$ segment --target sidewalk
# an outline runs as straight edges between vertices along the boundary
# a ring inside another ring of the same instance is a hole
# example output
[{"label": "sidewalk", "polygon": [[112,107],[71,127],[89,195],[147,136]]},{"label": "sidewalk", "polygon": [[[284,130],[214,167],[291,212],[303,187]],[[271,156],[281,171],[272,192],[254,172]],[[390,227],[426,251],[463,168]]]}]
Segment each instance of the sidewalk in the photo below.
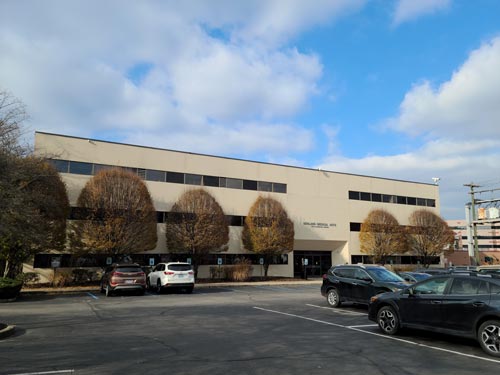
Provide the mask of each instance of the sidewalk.
[{"label": "sidewalk", "polygon": [[[282,285],[321,285],[323,279],[317,278],[319,279],[299,280],[279,280],[243,282],[224,282],[202,283],[198,283],[195,285],[195,289],[219,287],[228,287],[251,286],[258,286],[273,285],[277,286]],[[21,294],[63,294],[87,292],[99,292],[99,287],[94,285],[92,286],[80,286],[60,287],[38,288],[24,288],[21,290]]]}]

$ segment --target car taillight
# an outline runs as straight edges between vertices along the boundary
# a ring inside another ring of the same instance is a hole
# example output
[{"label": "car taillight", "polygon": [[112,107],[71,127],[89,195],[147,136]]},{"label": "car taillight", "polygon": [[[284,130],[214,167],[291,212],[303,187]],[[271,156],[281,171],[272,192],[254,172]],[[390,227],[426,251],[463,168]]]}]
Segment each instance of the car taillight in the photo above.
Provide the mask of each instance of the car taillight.
[{"label": "car taillight", "polygon": [[164,274],[167,275],[174,275],[175,273],[171,271],[165,271]]},{"label": "car taillight", "polygon": [[123,273],[115,271],[112,273],[111,272],[111,277],[116,276],[123,276]]},{"label": "car taillight", "polygon": [[189,271],[188,274],[190,275],[194,275],[194,271]]}]

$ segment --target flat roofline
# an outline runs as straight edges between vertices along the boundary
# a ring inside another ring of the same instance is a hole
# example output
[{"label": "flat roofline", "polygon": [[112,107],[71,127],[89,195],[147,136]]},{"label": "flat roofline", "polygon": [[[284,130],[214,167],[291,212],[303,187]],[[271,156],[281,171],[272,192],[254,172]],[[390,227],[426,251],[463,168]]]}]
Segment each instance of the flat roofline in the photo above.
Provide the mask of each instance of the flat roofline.
[{"label": "flat roofline", "polygon": [[35,134],[42,134],[67,138],[99,142],[117,145],[143,148],[152,150],[165,151],[200,156],[222,159],[238,161],[282,167],[299,169],[311,171],[319,171],[329,173],[351,176],[372,178],[376,179],[401,182],[418,184],[431,186],[435,186],[435,184],[429,183],[406,180],[373,176],[343,172],[339,172],[328,170],[296,166],[275,163],[255,161],[251,160],[230,157],[220,156],[184,151],[175,150],[156,147],[139,145],[130,144],[119,142],[109,141],[97,139],[59,134],[40,131],[35,131]]}]

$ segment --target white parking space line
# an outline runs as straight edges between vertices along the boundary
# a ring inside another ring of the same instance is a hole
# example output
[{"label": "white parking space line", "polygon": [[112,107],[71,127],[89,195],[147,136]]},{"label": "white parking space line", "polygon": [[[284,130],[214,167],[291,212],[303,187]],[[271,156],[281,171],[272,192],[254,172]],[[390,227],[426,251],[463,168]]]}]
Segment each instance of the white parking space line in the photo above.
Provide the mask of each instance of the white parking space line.
[{"label": "white parking space line", "polygon": [[92,293],[88,292],[86,293],[94,299],[98,300],[100,298],[96,296]]},{"label": "white parking space line", "polygon": [[365,325],[355,325],[345,327],[347,328],[357,328],[372,327],[376,327],[379,325],[375,324],[367,324]]},{"label": "white parking space line", "polygon": [[369,314],[365,313],[356,312],[348,310],[336,309],[329,307],[321,306],[310,304],[305,304],[308,306],[323,309],[329,310],[334,313],[336,313],[342,315],[364,316],[366,316]]},{"label": "white parking space line", "polygon": [[52,371],[38,372],[25,373],[17,374],[9,374],[12,375],[44,375],[55,374],[59,374],[74,373],[74,369],[71,369],[67,370]]},{"label": "white parking space line", "polygon": [[500,360],[478,356],[447,349],[424,344],[387,335],[363,330],[354,326],[347,326],[335,323],[328,322],[320,320],[298,315],[274,310],[266,309],[254,306],[253,308],[261,311],[293,317],[318,323],[347,329],[384,338],[416,346],[449,353],[461,356],[485,361],[489,362],[500,363]]}]

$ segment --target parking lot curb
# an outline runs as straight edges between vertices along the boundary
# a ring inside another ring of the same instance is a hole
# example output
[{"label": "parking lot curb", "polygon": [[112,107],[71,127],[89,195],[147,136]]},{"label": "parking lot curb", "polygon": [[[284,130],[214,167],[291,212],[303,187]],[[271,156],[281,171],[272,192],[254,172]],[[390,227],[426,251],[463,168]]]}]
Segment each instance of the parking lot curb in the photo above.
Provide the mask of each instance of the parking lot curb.
[{"label": "parking lot curb", "polygon": [[[314,279],[310,280],[300,280],[266,281],[244,282],[226,282],[204,283],[198,283],[195,285],[195,289],[226,287],[255,286],[283,286],[306,285],[321,285],[322,281],[321,279]],[[99,293],[99,286],[84,286],[82,287],[71,287],[49,288],[23,288],[21,291],[21,295],[35,295],[39,294],[44,295],[70,294],[91,292],[92,293]]]},{"label": "parking lot curb", "polygon": [[15,331],[15,325],[8,325],[0,323],[0,339],[2,339],[12,335]]}]

